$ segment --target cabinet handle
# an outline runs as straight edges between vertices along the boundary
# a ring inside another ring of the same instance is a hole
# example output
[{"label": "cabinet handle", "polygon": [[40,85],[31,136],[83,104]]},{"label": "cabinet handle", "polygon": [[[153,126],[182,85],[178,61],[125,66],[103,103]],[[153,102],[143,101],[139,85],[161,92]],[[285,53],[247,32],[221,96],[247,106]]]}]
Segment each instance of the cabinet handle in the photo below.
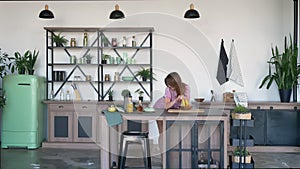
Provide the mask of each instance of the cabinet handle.
[{"label": "cabinet handle", "polygon": [[59,105],[59,106],[57,107],[61,109],[65,107],[63,105]]}]

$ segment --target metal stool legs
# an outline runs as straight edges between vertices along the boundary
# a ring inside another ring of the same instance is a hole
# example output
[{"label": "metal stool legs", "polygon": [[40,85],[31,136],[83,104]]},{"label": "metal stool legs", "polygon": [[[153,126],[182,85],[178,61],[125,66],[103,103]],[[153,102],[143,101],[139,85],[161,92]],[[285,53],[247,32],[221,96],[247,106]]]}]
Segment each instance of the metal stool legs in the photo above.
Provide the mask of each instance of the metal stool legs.
[{"label": "metal stool legs", "polygon": [[150,169],[152,168],[151,161],[150,150],[150,146],[148,138],[148,132],[134,132],[130,131],[130,132],[127,131],[122,133],[120,145],[120,151],[118,161],[118,168],[120,169],[124,169],[125,167],[128,144],[133,143],[137,143],[141,144],[143,151],[143,153],[144,165],[146,169]]}]

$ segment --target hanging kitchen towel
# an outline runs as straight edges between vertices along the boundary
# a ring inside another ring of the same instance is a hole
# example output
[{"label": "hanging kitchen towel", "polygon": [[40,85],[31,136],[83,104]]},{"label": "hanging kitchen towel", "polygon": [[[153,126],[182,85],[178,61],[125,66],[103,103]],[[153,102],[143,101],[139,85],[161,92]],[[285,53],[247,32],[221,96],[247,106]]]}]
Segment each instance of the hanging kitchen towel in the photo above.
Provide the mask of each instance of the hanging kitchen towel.
[{"label": "hanging kitchen towel", "polygon": [[234,40],[232,40],[229,56],[229,61],[227,69],[227,78],[228,78],[237,84],[241,86],[244,86],[242,75],[239,63],[237,56],[237,54],[234,43]]},{"label": "hanging kitchen towel", "polygon": [[121,112],[109,112],[106,110],[101,111],[105,114],[106,119],[107,123],[110,127],[115,125],[119,125],[119,124],[123,123],[123,119],[120,113]]},{"label": "hanging kitchen towel", "polygon": [[159,142],[159,132],[158,125],[156,120],[149,120],[148,122],[149,138],[150,139],[154,140],[153,141],[153,144],[158,144]]},{"label": "hanging kitchen towel", "polygon": [[224,42],[222,38],[220,50],[219,60],[218,64],[217,77],[216,77],[220,85],[221,85],[228,81],[227,76],[226,77],[227,69],[228,59],[224,46]]}]

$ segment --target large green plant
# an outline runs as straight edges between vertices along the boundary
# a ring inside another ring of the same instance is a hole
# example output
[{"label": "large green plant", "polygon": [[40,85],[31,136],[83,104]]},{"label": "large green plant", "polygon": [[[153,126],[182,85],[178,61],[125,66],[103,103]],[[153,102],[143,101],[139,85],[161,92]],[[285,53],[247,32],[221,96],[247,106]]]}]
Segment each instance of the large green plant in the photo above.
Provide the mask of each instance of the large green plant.
[{"label": "large green plant", "polygon": [[266,84],[267,84],[266,88],[269,89],[274,80],[278,87],[278,89],[292,89],[292,88],[296,83],[297,85],[297,80],[300,73],[300,68],[297,64],[298,49],[295,43],[292,42],[292,38],[290,34],[290,40],[288,45],[287,38],[288,37],[285,37],[284,44],[284,50],[282,54],[280,54],[277,46],[275,46],[275,50],[272,46],[272,56],[268,62],[269,66],[269,74],[265,76],[260,85],[259,88],[261,88]]}]

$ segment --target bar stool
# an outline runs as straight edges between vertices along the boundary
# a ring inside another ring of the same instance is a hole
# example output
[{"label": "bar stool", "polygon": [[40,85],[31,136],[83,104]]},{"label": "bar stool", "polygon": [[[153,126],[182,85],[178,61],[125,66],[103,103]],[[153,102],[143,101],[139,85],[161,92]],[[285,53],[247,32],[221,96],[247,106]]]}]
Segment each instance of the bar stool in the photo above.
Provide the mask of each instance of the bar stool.
[{"label": "bar stool", "polygon": [[119,166],[117,167],[120,169],[124,169],[125,167],[126,158],[128,145],[129,144],[135,143],[140,144],[142,145],[144,162],[144,165],[146,169],[150,169],[152,168],[151,163],[150,148],[148,136],[148,130],[147,132],[133,131],[126,131],[121,134],[120,150],[118,162]]}]

